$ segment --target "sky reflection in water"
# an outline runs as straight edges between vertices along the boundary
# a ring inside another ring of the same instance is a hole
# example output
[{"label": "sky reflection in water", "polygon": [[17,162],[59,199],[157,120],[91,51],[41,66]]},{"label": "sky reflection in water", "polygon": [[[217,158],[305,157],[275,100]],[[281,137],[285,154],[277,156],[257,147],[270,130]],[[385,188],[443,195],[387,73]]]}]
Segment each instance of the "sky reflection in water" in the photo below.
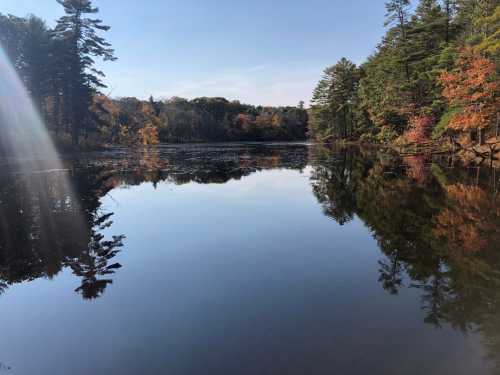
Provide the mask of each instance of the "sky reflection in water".
[{"label": "sky reflection in water", "polygon": [[[164,146],[154,149],[132,151],[123,149],[68,158],[63,162],[78,201],[74,206],[60,194],[55,174],[43,174],[38,183],[50,193],[42,202],[32,192],[18,188],[27,174],[18,174],[3,160],[0,178],[0,268],[2,336],[0,340],[0,372],[16,374],[164,374],[329,374],[493,374],[500,369],[500,284],[498,177],[495,171],[460,167],[452,160],[401,159],[396,156],[352,149],[334,150],[298,144],[277,145]],[[85,217],[85,223],[74,221],[75,217]]]}]

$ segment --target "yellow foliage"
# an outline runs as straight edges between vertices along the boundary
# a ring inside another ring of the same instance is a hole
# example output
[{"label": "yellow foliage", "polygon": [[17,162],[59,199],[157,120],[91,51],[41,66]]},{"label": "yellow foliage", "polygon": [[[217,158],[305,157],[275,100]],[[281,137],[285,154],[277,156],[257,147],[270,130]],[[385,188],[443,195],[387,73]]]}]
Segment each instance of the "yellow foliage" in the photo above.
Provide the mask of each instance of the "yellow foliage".
[{"label": "yellow foliage", "polygon": [[138,132],[139,143],[143,144],[144,145],[155,145],[159,143],[159,138],[158,129],[157,127],[152,125],[153,124],[147,124],[145,127],[141,128]]}]

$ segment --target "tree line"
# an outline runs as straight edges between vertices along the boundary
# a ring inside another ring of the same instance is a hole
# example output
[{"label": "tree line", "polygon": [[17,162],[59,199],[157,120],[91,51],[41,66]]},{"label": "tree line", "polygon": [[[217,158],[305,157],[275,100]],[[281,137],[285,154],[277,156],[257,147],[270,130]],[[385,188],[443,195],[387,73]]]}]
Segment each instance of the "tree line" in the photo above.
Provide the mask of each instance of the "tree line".
[{"label": "tree line", "polygon": [[94,17],[99,10],[88,0],[56,0],[63,6],[65,13],[51,29],[37,16],[20,17],[0,14],[0,41],[27,88],[51,132],[58,141],[75,144],[191,142],[250,140],[257,141],[305,139],[307,133],[314,140],[353,140],[371,142],[411,144],[446,138],[455,143],[457,139],[484,142],[498,137],[500,120],[500,86],[498,80],[500,37],[500,0],[420,0],[412,12],[409,0],[389,0],[386,4],[386,19],[387,33],[367,61],[359,66],[345,58],[326,69],[314,92],[310,110],[306,111],[303,106],[278,108],[251,106],[218,98],[143,100],[132,98],[111,99],[102,93],[104,73],[95,68],[95,59],[116,60],[113,49],[101,34],[110,28]]},{"label": "tree line", "polygon": [[386,26],[388,30],[372,55],[360,66],[345,58],[325,70],[322,78],[315,88],[311,105],[310,135],[317,140],[335,139],[390,143],[424,143],[444,137],[456,140],[467,135],[471,141],[479,141],[498,136],[500,111],[500,87],[498,82],[500,39],[500,4],[498,0],[420,0],[412,12],[410,0],[388,0],[386,4]]},{"label": "tree line", "polygon": [[191,100],[176,97],[165,100],[156,100],[152,97],[147,101],[142,101],[136,98],[127,98],[111,99],[103,95],[97,95],[91,110],[97,122],[100,139],[107,143],[130,144],[155,144],[161,142],[171,142],[175,143],[221,141],[289,141],[306,139],[308,116],[306,109],[295,107],[266,107],[243,104],[237,101],[229,101],[223,98],[198,98]]},{"label": "tree line", "polygon": [[65,15],[58,19],[55,28],[49,28],[43,20],[33,15],[24,18],[0,14],[0,42],[25,85],[51,133],[58,142],[76,145],[115,143],[132,144],[137,143],[222,141],[233,140],[300,140],[306,138],[308,116],[304,106],[276,108],[245,105],[238,102],[230,102],[222,98],[202,98],[191,100],[176,98],[160,101],[153,100],[143,101],[133,98],[112,99],[101,93],[106,87],[103,81],[104,73],[96,68],[94,60],[115,61],[116,57],[111,46],[102,35],[111,28],[95,17],[99,10],[93,6],[91,0],[56,0],[64,9]]}]

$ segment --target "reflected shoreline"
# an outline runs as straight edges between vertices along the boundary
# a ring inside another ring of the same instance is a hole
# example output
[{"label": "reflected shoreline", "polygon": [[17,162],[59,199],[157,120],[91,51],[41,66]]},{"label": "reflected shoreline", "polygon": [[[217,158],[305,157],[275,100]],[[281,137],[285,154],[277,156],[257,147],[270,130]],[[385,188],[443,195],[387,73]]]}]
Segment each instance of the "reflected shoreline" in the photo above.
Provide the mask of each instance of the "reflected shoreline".
[{"label": "reflected shoreline", "polygon": [[[82,284],[75,290],[85,299],[101,298],[113,282],[119,282],[121,263],[116,260],[121,251],[127,251],[126,233],[105,237],[102,232],[113,233],[113,213],[102,209],[102,199],[115,188],[128,188],[142,184],[224,184],[264,170],[293,170],[301,172],[310,167],[310,186],[325,215],[340,225],[347,225],[357,217],[361,220],[378,243],[380,258],[378,263],[379,285],[390,295],[397,297],[403,289],[417,289],[425,322],[437,328],[448,326],[465,333],[480,332],[496,366],[500,369],[500,329],[500,253],[497,245],[500,241],[499,171],[485,167],[463,167],[458,161],[445,157],[434,159],[414,156],[402,158],[398,155],[356,148],[331,149],[309,144],[236,144],[222,145],[170,146],[130,150],[121,148],[104,152],[87,153],[63,160],[63,170],[46,173],[18,173],[7,161],[0,161],[0,188],[0,292],[7,292],[9,286],[42,278],[54,278],[65,268],[70,269]],[[73,193],[59,189],[61,178],[69,179]]]}]

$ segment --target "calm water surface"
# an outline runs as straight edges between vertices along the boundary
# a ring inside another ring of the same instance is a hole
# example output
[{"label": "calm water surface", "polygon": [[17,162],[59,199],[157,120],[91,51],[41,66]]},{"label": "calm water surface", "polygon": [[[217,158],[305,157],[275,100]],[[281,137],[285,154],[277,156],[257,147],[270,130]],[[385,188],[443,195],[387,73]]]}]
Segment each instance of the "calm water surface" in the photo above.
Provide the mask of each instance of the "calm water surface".
[{"label": "calm water surface", "polygon": [[0,159],[0,374],[126,374],[357,374],[437,374],[500,374],[500,204],[498,194],[500,173],[492,169],[465,167],[448,158],[406,157],[355,149],[333,150],[306,144],[231,144],[227,145],[169,146],[140,150],[115,149],[110,151],[66,157],[63,169],[32,170],[27,161]]}]

